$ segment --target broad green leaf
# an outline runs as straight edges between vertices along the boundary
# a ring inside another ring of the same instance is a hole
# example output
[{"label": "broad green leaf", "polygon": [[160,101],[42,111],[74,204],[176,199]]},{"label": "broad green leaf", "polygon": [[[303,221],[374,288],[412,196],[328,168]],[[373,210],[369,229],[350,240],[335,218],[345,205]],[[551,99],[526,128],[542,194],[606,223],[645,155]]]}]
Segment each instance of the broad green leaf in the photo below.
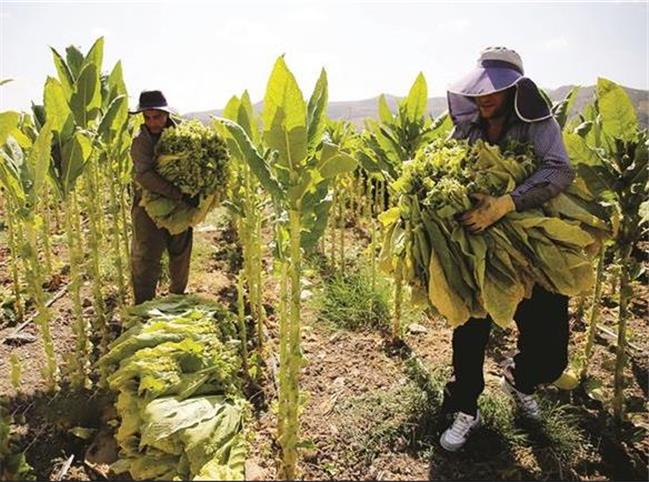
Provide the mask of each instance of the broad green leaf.
[{"label": "broad green leaf", "polygon": [[95,117],[101,106],[101,98],[99,77],[96,64],[88,64],[83,69],[79,76],[75,85],[75,90],[70,99],[70,107],[78,125],[84,128],[88,128],[88,122]]},{"label": "broad green leaf", "polygon": [[0,112],[0,146],[5,143],[7,137],[16,127],[20,119],[20,114],[17,112],[10,111]]},{"label": "broad green leaf", "polygon": [[97,131],[102,137],[106,143],[112,143],[117,133],[123,128],[127,121],[128,117],[128,102],[127,97],[122,95],[114,99],[111,103],[106,113],[102,118],[98,127]]},{"label": "broad green leaf", "polygon": [[83,62],[82,68],[89,64],[94,63],[98,71],[101,72],[103,63],[104,38],[100,36],[94,43],[86,55]]},{"label": "broad green leaf", "polygon": [[358,164],[357,160],[347,153],[340,151],[339,147],[335,145],[327,143],[323,143],[323,146],[320,160],[318,164],[318,171],[323,178],[328,179],[340,174],[351,172],[356,168]]},{"label": "broad green leaf", "polygon": [[64,143],[62,147],[62,160],[61,164],[62,178],[62,185],[65,195],[74,189],[74,185],[77,179],[83,172],[85,165],[89,158],[92,151],[92,143],[86,136],[77,131],[74,136]]},{"label": "broad green leaf", "polygon": [[441,138],[447,138],[450,132],[453,127],[453,123],[451,118],[447,110],[436,118],[434,120],[430,127],[430,140]]},{"label": "broad green leaf", "polygon": [[312,251],[317,245],[318,240],[322,237],[326,229],[328,221],[329,213],[332,202],[329,192],[329,182],[325,181],[319,183],[316,189],[305,194],[302,201],[303,212],[302,215],[302,223],[301,246],[306,251]]},{"label": "broad green leaf", "polygon": [[309,152],[313,153],[321,141],[325,129],[327,116],[326,114],[328,95],[328,89],[326,72],[323,68],[308,103],[307,114],[307,124],[308,128],[307,139]]},{"label": "broad green leaf", "polygon": [[261,185],[275,198],[280,199],[284,199],[284,191],[273,175],[271,170],[266,161],[259,153],[241,126],[227,119],[217,118],[216,120],[222,123],[237,143],[244,156],[244,160],[248,163],[252,172],[256,175]]},{"label": "broad green leaf", "polygon": [[248,91],[245,89],[241,97],[241,103],[239,109],[241,111],[245,111],[250,127],[250,131],[247,132],[254,145],[258,146],[260,142],[260,130],[259,119],[253,108]]},{"label": "broad green leaf", "polygon": [[567,153],[573,165],[585,164],[590,165],[600,165],[601,162],[595,151],[590,148],[583,137],[575,133],[564,131],[563,138]]},{"label": "broad green leaf", "polygon": [[150,445],[157,441],[171,436],[177,432],[213,418],[220,412],[225,409],[225,397],[217,395],[192,398],[185,400],[180,400],[175,397],[163,397],[150,402],[146,407],[142,415],[145,423],[142,428],[142,445]]},{"label": "broad green leaf", "polygon": [[300,173],[297,183],[290,185],[287,191],[288,195],[288,199],[291,203],[291,206],[300,206],[302,199],[306,193],[314,189],[322,179],[321,175],[315,170],[303,169]]},{"label": "broad green leaf", "polygon": [[581,164],[576,166],[577,173],[583,178],[587,185],[589,190],[594,194],[596,198],[611,199],[611,197],[615,195],[615,184],[617,176],[612,175],[607,169],[601,166],[593,166],[585,164]]},{"label": "broad green leaf", "polygon": [[32,196],[36,197],[40,196],[43,184],[44,184],[49,169],[51,156],[52,133],[51,124],[47,121],[45,125],[40,131],[38,136],[32,147],[27,160],[27,164],[31,175],[33,184],[31,190]]},{"label": "broad green leaf", "polygon": [[400,209],[397,207],[393,207],[383,212],[378,215],[378,219],[383,226],[390,226],[398,220],[400,216]]},{"label": "broad green leaf", "polygon": [[464,301],[455,291],[448,281],[444,272],[437,249],[431,251],[429,271],[429,282],[428,297],[431,304],[439,313],[445,317],[451,326],[457,326],[462,324],[468,320],[470,316],[470,312]]},{"label": "broad green leaf", "polygon": [[381,121],[385,124],[390,125],[393,123],[393,115],[390,109],[384,94],[379,95],[378,105],[379,117]]},{"label": "broad green leaf", "polygon": [[240,100],[235,94],[227,102],[222,114],[224,118],[237,122],[238,113],[240,104]]},{"label": "broad green leaf", "polygon": [[580,88],[579,86],[574,86],[568,93],[565,98],[561,101],[556,103],[552,108],[552,112],[555,118],[562,129],[565,127],[568,117],[573,106],[578,92]]},{"label": "broad green leaf", "polygon": [[72,74],[73,79],[78,79],[81,73],[83,66],[84,61],[84,57],[80,50],[71,45],[66,48],[66,58],[67,64],[69,69]]},{"label": "broad green leaf", "polygon": [[424,116],[427,106],[428,99],[427,94],[427,85],[423,73],[419,73],[414,83],[411,88],[405,101],[405,105],[407,117],[412,123]]},{"label": "broad green leaf", "polygon": [[74,79],[75,79],[66,62],[60,54],[53,48],[51,48],[53,55],[53,60],[58,74],[59,80],[63,88],[66,99],[69,99],[72,94],[74,90]]},{"label": "broad green leaf", "polygon": [[282,57],[278,57],[268,82],[264,102],[263,118],[264,130],[264,137],[268,146],[279,153],[278,159],[279,163],[292,170],[299,168],[306,157],[307,149],[306,113],[304,98],[293,75],[288,69]]},{"label": "broad green leaf", "polygon": [[254,142],[253,131],[254,133],[253,119],[248,116],[248,111],[241,102],[237,110],[236,121],[244,130],[250,138],[252,142]]},{"label": "broad green leaf", "polygon": [[45,84],[44,91],[44,107],[47,121],[50,123],[52,131],[57,133],[66,137],[71,134],[73,128],[70,108],[67,102],[63,85],[56,79],[48,77]]},{"label": "broad green leaf", "polygon": [[123,78],[123,73],[122,68],[121,61],[118,61],[115,65],[108,78],[109,94],[108,102],[112,102],[118,95],[127,95],[127,90]]},{"label": "broad green leaf", "polygon": [[374,137],[381,148],[391,161],[392,160],[396,165],[399,165],[407,159],[407,155],[399,141],[393,136],[389,130],[382,126],[374,133]]},{"label": "broad green leaf", "polygon": [[0,182],[3,187],[17,205],[22,206],[25,201],[25,193],[21,182],[13,159],[10,158],[9,154],[2,149],[0,149]]},{"label": "broad green leaf", "polygon": [[634,108],[627,94],[622,87],[607,79],[603,78],[598,78],[597,87],[598,106],[602,119],[602,128],[605,134],[611,137],[627,140],[632,140],[635,136],[638,125],[636,113]]}]

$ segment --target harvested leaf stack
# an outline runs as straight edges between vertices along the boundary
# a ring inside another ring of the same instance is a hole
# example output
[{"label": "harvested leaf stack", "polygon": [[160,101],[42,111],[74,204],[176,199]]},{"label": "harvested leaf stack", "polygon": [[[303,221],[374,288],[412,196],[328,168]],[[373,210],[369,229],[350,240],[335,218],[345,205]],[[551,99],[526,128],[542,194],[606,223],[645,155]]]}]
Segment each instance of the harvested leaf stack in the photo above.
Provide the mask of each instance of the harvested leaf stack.
[{"label": "harvested leaf stack", "polygon": [[204,126],[198,121],[186,121],[173,128],[165,129],[156,147],[156,169],[159,174],[178,188],[188,199],[193,198],[196,202],[196,206],[178,203],[161,195],[145,190],[141,204],[158,226],[168,229],[171,234],[177,234],[202,221],[224,192],[227,183],[229,155],[224,141],[214,130]]},{"label": "harvested leaf stack", "polygon": [[582,181],[578,180],[567,190],[540,208],[511,213],[481,234],[469,234],[455,217],[473,206],[468,194],[476,192],[498,196],[511,191],[534,171],[534,158],[521,146],[516,147],[517,154],[502,154],[498,148],[479,141],[471,147],[464,141],[436,141],[420,150],[413,161],[406,163],[403,173],[393,186],[399,196],[399,205],[383,214],[381,220],[387,227],[381,257],[381,266],[389,272],[394,271],[399,262],[403,263],[404,279],[412,284],[419,299],[423,297],[454,326],[464,323],[471,317],[485,317],[488,313],[499,325],[506,326],[512,321],[518,303],[530,294],[535,282],[551,291],[571,296],[589,289],[593,281],[593,271],[588,253],[595,249],[598,241],[608,236],[612,228],[603,220],[609,217],[603,207],[595,203]]},{"label": "harvested leaf stack", "polygon": [[134,479],[229,480],[243,479],[246,451],[242,428],[248,409],[248,403],[243,396],[238,376],[241,363],[235,333],[235,321],[231,313],[218,305],[194,296],[172,295],[131,308],[127,322],[128,329],[110,345],[110,351],[99,361],[103,371],[112,373],[107,379],[109,387],[118,393],[116,408],[122,421],[115,436],[120,448],[120,460],[111,467],[117,473],[129,472]]}]

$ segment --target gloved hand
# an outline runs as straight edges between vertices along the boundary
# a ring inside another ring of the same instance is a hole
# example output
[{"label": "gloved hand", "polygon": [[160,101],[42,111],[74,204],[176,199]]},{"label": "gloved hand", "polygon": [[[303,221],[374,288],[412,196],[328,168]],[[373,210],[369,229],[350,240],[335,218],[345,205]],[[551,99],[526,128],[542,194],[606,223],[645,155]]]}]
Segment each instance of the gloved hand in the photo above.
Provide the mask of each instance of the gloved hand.
[{"label": "gloved hand", "polygon": [[481,232],[495,223],[508,213],[515,210],[515,206],[513,200],[509,194],[497,197],[484,194],[476,193],[469,196],[477,202],[477,206],[466,212],[460,216],[460,221],[471,233],[476,234]]}]

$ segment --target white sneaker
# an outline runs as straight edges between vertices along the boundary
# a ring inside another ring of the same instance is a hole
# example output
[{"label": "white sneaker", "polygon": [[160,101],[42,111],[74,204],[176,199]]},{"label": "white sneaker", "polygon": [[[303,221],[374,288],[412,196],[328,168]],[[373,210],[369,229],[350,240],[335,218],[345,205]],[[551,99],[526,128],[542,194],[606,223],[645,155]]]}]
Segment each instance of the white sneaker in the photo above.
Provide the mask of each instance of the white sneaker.
[{"label": "white sneaker", "polygon": [[472,430],[478,427],[480,423],[480,415],[478,410],[475,417],[463,412],[458,412],[453,423],[442,435],[440,439],[440,443],[443,448],[448,451],[453,452],[458,450],[464,446]]},{"label": "white sneaker", "polygon": [[500,384],[502,389],[514,399],[521,415],[525,418],[536,421],[540,420],[540,410],[537,402],[533,395],[523,393],[516,389],[513,383],[513,373],[512,375],[513,363],[505,368],[505,373],[502,378]]}]

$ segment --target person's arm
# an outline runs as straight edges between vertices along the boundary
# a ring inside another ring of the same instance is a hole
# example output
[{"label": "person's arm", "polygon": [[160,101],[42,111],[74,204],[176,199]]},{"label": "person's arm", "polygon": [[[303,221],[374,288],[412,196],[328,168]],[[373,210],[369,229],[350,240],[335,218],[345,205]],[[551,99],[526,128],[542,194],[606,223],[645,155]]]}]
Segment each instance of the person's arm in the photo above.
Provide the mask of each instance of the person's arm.
[{"label": "person's arm", "polygon": [[134,138],[131,147],[131,155],[135,171],[134,180],[143,188],[171,199],[177,201],[183,200],[183,194],[179,189],[159,175],[155,170],[155,162],[153,145],[142,133]]},{"label": "person's arm", "polygon": [[575,173],[571,165],[563,143],[561,130],[557,122],[552,118],[531,124],[529,134],[530,140],[533,145],[535,155],[540,161],[540,166],[533,174],[511,192],[511,197],[517,211],[521,211],[537,207],[562,192],[571,184],[575,177]]}]

